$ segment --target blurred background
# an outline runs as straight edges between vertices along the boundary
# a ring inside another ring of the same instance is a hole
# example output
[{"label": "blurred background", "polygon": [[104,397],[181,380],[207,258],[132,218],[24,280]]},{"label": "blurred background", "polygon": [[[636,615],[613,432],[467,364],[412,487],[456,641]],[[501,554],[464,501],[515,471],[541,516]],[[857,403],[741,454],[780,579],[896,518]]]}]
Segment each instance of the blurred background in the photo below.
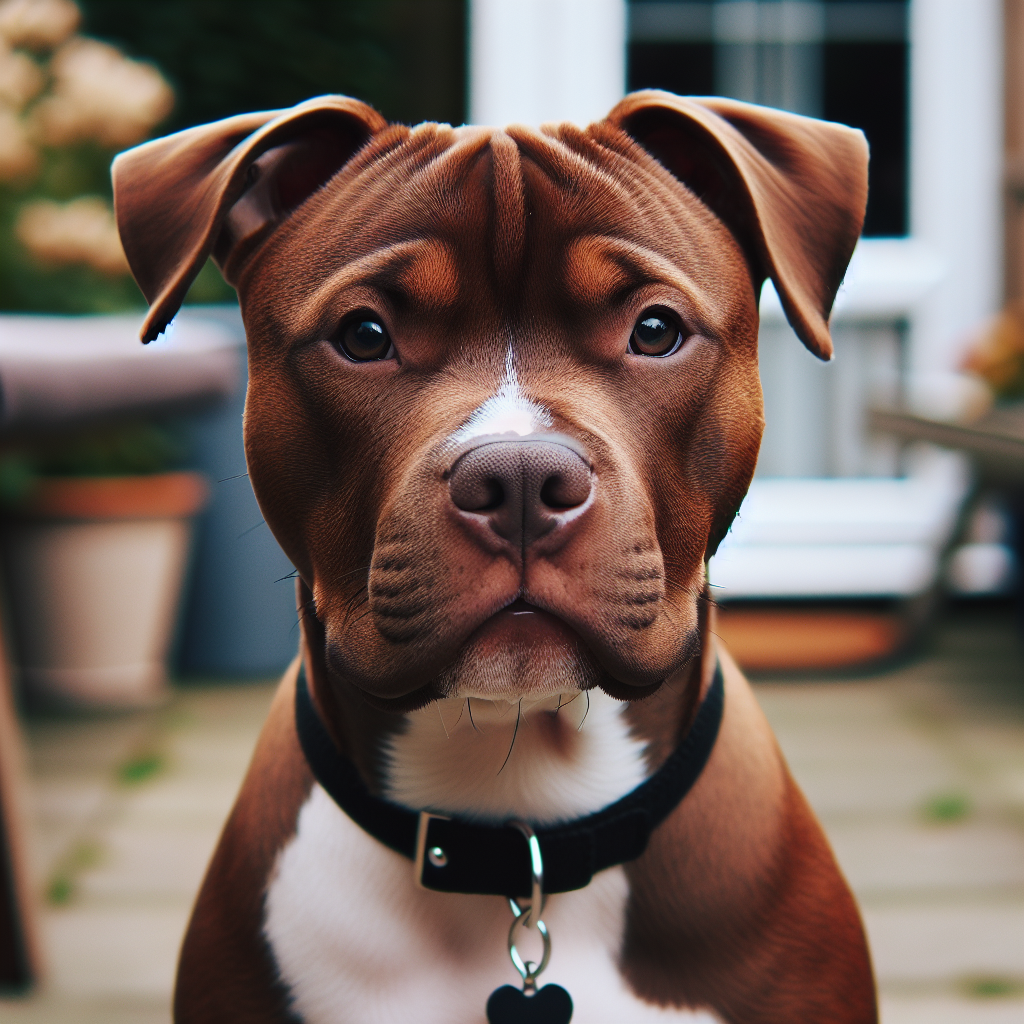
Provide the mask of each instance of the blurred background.
[{"label": "blurred background", "polygon": [[1024,1021],[1024,163],[1024,0],[204,0],[0,0],[0,534],[5,651],[0,700],[0,1021],[166,1021],[177,948],[202,871],[236,790],[279,673],[297,649],[292,568],[263,523],[246,477],[240,425],[245,389],[244,333],[233,294],[211,263],[198,277],[172,330],[145,349],[136,340],[145,304],[129,274],[113,222],[108,166],[115,153],[149,138],[244,111],[279,108],[330,91],[361,97],[393,120],[492,123],[594,120],[632,88],[723,95],[844,122],[864,130],[873,152],[867,222],[833,315],[836,360],[822,365],[796,341],[770,283],[762,292],[760,354],[767,426],[755,482],[734,527],[708,569],[720,610],[718,632],[751,675],[792,767],[823,821],[866,914],[888,1024]]}]

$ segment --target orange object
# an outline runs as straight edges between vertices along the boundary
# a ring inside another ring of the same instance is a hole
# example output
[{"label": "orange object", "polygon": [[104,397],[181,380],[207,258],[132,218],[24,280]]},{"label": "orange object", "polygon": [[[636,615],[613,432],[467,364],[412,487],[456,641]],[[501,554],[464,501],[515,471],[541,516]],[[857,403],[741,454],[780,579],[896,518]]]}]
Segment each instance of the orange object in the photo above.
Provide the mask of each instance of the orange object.
[{"label": "orange object", "polygon": [[108,477],[59,477],[43,479],[21,509],[22,514],[37,518],[76,519],[141,519],[186,517],[197,513],[206,502],[209,492],[207,481],[201,474],[190,472],[170,472],[161,474]]},{"label": "orange object", "polygon": [[846,668],[878,661],[896,654],[908,640],[910,631],[907,622],[896,612],[835,609],[823,610],[772,608],[718,608],[716,631],[740,665],[750,671],[772,671]]}]

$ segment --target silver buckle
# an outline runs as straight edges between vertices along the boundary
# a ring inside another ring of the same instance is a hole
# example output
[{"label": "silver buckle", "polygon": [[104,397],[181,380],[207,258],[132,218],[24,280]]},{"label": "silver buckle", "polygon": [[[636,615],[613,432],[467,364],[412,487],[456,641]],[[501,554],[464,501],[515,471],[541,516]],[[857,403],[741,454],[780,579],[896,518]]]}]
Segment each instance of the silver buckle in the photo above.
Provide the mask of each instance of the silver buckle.
[{"label": "silver buckle", "polygon": [[430,819],[451,820],[446,816],[426,811],[421,811],[418,818],[414,863],[413,867],[415,883],[421,888],[430,889],[423,883],[423,871],[427,858],[434,867],[444,867],[447,863],[447,855],[443,848],[437,846],[433,847],[428,851],[426,847]]}]

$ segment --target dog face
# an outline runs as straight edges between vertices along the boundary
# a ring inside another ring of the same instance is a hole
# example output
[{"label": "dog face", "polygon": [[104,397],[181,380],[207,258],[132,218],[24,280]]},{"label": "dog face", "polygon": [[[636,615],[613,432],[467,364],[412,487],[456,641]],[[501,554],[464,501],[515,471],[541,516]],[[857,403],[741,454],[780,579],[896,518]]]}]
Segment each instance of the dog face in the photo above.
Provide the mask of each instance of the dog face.
[{"label": "dog face", "polygon": [[[129,260],[153,307],[146,331],[155,336],[211,250],[239,292],[249,345],[250,379],[244,430],[250,477],[264,516],[311,592],[330,673],[385,705],[404,708],[446,695],[512,696],[595,686],[623,699],[651,692],[697,654],[705,562],[728,528],[752,476],[763,424],[756,355],[757,297],[764,276],[772,276],[798,334],[821,355],[829,352],[825,318],[858,233],[865,200],[866,159],[858,132],[726,101],[689,102],[662,94],[635,94],[586,132],[567,124],[541,130],[387,126],[361,103],[326,97],[280,115],[251,115],[157,141],[120,157],[114,168],[118,219]],[[194,210],[190,228],[169,224],[183,204]],[[163,250],[153,202],[166,212]]]}]

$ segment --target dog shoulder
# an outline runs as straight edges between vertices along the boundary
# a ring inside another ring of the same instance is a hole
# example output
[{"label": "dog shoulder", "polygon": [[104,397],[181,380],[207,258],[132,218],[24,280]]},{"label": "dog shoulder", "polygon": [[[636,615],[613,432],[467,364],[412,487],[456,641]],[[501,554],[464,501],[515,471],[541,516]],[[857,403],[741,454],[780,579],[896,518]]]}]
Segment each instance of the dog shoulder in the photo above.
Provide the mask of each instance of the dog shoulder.
[{"label": "dog shoulder", "polygon": [[174,1017],[176,1024],[213,1024],[228,1020],[242,1024],[282,1024],[291,1020],[285,988],[279,983],[277,967],[262,935],[265,895],[279,852],[295,833],[298,814],[312,787],[312,777],[300,749],[294,723],[294,694],[299,662],[297,658],[284,676],[260,736],[245,781],[226,824],[199,893],[182,949],[175,995]]},{"label": "dog shoulder", "polygon": [[693,792],[654,836],[645,855],[628,867],[630,894],[622,962],[623,972],[638,995],[658,1004],[712,1007],[723,1019],[764,1023],[816,1019],[855,1024],[876,1022],[871,965],[856,904],[823,832],[791,774],[751,688],[731,659],[725,653],[726,709],[716,749]]}]

